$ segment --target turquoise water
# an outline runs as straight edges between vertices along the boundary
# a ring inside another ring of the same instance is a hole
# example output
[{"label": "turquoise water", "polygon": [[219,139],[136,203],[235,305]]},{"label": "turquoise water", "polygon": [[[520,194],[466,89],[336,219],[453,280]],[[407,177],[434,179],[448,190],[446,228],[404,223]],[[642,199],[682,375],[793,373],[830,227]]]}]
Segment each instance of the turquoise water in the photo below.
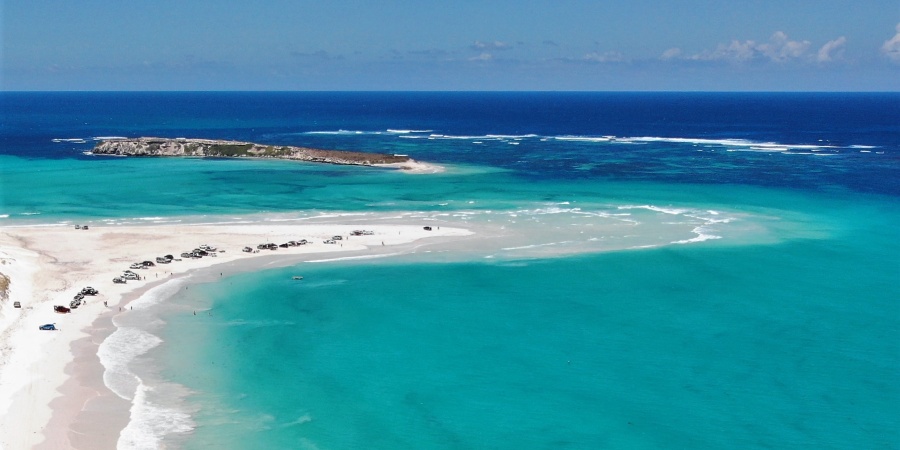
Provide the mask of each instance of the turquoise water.
[{"label": "turquoise water", "polygon": [[[234,276],[220,282],[194,286],[190,296],[179,296],[163,337],[164,375],[196,391],[190,400],[201,406],[187,448],[642,448],[895,448],[899,438],[896,376],[900,353],[897,266],[889,264],[900,249],[891,226],[898,218],[898,209],[878,200],[850,205],[810,197],[806,209],[841,207],[841,215],[832,215],[827,236],[790,238],[768,245],[729,246],[719,242],[563,258],[439,264],[427,261],[312,264]],[[188,310],[210,308],[213,316],[192,316]],[[299,272],[306,278],[299,283],[289,278]]]},{"label": "turquoise water", "polygon": [[[111,350],[107,384],[133,403],[125,448],[157,448],[160,441],[176,448],[268,449],[647,448],[900,448],[900,306],[900,233],[900,150],[897,94],[287,93],[0,94],[5,121],[0,126],[0,225],[215,223],[405,223],[461,226],[478,231],[476,237],[387,258],[310,263],[249,273],[211,271],[146,294],[100,350]],[[397,152],[448,165],[445,173],[418,177],[371,168],[313,165],[274,161],[100,158],[83,155],[100,135],[226,138],[314,147]]]}]

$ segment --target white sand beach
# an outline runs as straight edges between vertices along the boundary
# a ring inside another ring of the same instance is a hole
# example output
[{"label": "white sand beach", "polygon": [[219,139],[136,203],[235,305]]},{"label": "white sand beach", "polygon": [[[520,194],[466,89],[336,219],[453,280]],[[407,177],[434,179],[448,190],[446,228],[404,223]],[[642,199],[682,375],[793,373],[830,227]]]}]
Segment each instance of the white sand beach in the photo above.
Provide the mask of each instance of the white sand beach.
[{"label": "white sand beach", "polygon": [[[0,448],[10,450],[37,448],[115,448],[118,432],[127,420],[127,403],[102,388],[102,368],[96,356],[98,334],[92,328],[115,315],[127,313],[129,300],[150,286],[197,269],[239,261],[268,261],[264,256],[303,256],[317,253],[351,252],[355,255],[433,237],[460,237],[472,234],[469,230],[447,227],[426,230],[420,225],[287,225],[244,224],[236,225],[102,226],[92,226],[87,231],[68,226],[0,227],[0,272],[10,278],[8,298],[0,304],[0,428]],[[104,399],[105,414],[119,420],[100,426],[74,422],[91,399]],[[134,262],[153,261],[169,253],[179,260],[135,271],[144,279],[117,284],[112,281]],[[86,303],[66,315],[54,312],[54,305],[68,306],[74,296],[88,285],[100,291],[98,295],[85,297]],[[268,242],[278,244],[301,239],[309,240],[310,244],[248,253],[241,249]],[[203,244],[216,247],[215,255],[197,259],[180,257],[182,252],[189,252]],[[350,236],[357,228],[372,231],[370,235]],[[56,324],[57,331],[38,330],[42,324]],[[330,245],[322,242],[340,234],[344,238]],[[17,300],[22,308],[12,307]]]}]

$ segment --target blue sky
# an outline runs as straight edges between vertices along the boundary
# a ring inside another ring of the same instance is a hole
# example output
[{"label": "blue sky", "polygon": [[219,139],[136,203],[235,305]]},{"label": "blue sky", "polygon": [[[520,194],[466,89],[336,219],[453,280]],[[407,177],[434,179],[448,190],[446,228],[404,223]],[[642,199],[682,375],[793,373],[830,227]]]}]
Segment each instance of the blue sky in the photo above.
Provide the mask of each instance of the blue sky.
[{"label": "blue sky", "polygon": [[900,90],[900,0],[747,0],[736,2],[705,0],[557,1],[327,1],[135,0],[126,2],[33,0],[1,2],[0,90],[570,90],[839,91]]}]

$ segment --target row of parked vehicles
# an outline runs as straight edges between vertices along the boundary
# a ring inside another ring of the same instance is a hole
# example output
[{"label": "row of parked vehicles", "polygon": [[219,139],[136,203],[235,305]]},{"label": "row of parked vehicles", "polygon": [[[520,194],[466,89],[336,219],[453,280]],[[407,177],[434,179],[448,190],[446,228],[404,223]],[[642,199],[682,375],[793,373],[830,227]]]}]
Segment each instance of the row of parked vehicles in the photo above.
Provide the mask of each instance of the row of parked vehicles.
[{"label": "row of parked vehicles", "polygon": [[[148,269],[158,264],[168,264],[174,261],[181,261],[172,255],[164,255],[166,256],[156,258],[156,264],[152,261],[145,261],[131,264],[129,270],[125,270],[121,276],[113,279],[113,283],[124,284],[131,280],[140,280],[142,277],[132,270],[144,269]],[[54,305],[54,311],[63,314],[69,313],[83,304],[85,296],[93,296],[99,294],[98,290],[89,286],[84,288],[74,296],[68,307],[60,305]],[[191,252],[182,254],[181,256],[190,255],[186,257],[197,258],[211,254],[215,257],[216,248],[206,245],[202,245]],[[39,326],[39,330],[57,330],[55,324],[46,324]],[[75,226],[79,229],[88,229],[88,226]],[[21,307],[18,301],[15,307]]]},{"label": "row of parked vehicles", "polygon": [[305,245],[309,243],[305,238],[300,240],[292,240],[285,243],[280,244],[270,243],[259,244],[256,251],[250,247],[244,247],[241,251],[248,253],[255,253],[259,250],[276,250],[279,248],[286,248]]},{"label": "row of parked vehicles", "polygon": [[181,258],[188,258],[197,259],[201,258],[205,256],[217,257],[217,248],[207,245],[202,245],[189,252],[185,252],[181,253]]},{"label": "row of parked vehicles", "polygon": [[71,312],[72,309],[76,309],[83,304],[85,296],[94,296],[100,293],[98,290],[89,286],[82,289],[79,293],[74,296],[73,300],[69,303],[69,307],[58,305],[54,306],[54,311],[63,314]]}]

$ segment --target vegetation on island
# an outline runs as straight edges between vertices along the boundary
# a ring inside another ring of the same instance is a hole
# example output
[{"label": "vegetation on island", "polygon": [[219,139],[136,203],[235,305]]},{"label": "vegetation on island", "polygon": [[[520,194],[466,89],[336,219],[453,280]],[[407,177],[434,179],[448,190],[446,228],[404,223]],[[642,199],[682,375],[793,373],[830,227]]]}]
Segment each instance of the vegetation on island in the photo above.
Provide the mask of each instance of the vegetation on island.
[{"label": "vegetation on island", "polygon": [[231,157],[248,156],[252,156],[248,151],[254,146],[251,144],[211,144],[205,153],[211,156],[226,156]]},{"label": "vegetation on island", "polygon": [[336,164],[363,165],[371,165],[404,163],[410,161],[409,157],[400,155],[334,150],[326,150],[289,146],[277,146],[235,141],[192,139],[178,138],[174,139],[162,138],[136,138],[132,139],[115,139],[99,142],[92,153],[126,156],[183,156],[239,158],[244,157],[285,159]]}]

